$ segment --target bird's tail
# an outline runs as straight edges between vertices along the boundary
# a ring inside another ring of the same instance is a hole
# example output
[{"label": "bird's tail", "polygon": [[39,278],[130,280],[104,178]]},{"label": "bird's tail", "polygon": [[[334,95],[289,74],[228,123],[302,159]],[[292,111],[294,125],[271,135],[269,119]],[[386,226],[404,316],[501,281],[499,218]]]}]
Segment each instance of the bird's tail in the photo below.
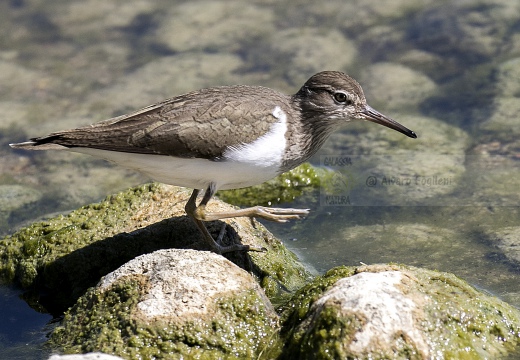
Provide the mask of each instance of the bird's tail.
[{"label": "bird's tail", "polygon": [[31,140],[25,142],[8,144],[10,147],[15,149],[34,150],[64,150],[68,148],[66,147],[58,144],[50,143],[43,143],[36,141]]}]

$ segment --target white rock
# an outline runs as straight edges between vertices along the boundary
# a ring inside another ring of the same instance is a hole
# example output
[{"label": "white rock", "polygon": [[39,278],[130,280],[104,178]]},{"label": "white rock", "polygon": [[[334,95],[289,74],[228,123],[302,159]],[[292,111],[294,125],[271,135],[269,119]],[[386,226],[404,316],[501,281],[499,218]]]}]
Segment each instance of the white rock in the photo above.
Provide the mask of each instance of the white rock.
[{"label": "white rock", "polygon": [[417,350],[428,356],[427,340],[423,338],[423,332],[417,327],[420,320],[416,318],[420,311],[414,302],[404,294],[399,285],[403,279],[403,274],[398,271],[385,271],[377,273],[364,272],[350,277],[341,279],[330,289],[313,305],[315,313],[319,313],[325,306],[339,306],[340,310],[350,314],[355,313],[357,318],[363,318],[363,326],[356,333],[353,340],[349,344],[345,344],[350,351],[361,354],[384,348],[393,348],[396,339],[404,335],[414,343]]},{"label": "white rock", "polygon": [[124,276],[146,276],[149,289],[137,305],[141,314],[148,318],[161,317],[167,317],[184,321],[191,316],[201,317],[208,313],[216,298],[228,294],[255,289],[261,297],[265,297],[263,291],[252,277],[248,273],[225,258],[214,253],[191,250],[169,249],[171,250],[161,250],[135,258],[115,271],[105,276],[98,285],[101,290],[106,289]]}]

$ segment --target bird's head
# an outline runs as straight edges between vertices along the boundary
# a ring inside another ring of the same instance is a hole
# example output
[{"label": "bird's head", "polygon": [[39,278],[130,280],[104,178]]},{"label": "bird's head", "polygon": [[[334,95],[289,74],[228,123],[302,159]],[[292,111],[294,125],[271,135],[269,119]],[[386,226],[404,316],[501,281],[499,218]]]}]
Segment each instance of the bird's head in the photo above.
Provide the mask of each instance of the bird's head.
[{"label": "bird's head", "polygon": [[362,89],[357,81],[344,73],[335,71],[325,71],[313,75],[302,87],[294,97],[298,99],[300,106],[312,121],[321,122],[325,125],[330,126],[330,122],[339,125],[346,121],[359,120],[368,120],[395,130],[404,134],[412,138],[418,137],[414,132],[392,119],[380,113],[368,105]]}]

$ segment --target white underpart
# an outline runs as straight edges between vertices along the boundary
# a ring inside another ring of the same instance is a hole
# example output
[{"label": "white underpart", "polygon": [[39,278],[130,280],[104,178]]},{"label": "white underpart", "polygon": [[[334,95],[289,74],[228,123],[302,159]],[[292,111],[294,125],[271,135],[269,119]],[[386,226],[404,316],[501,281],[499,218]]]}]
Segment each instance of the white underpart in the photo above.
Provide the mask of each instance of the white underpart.
[{"label": "white underpart", "polygon": [[271,112],[278,120],[267,133],[250,143],[241,144],[227,149],[219,161],[193,158],[180,158],[169,156],[118,152],[87,148],[72,148],[68,150],[102,158],[128,168],[136,170],[159,182],[196,189],[205,189],[212,181],[216,184],[218,189],[229,189],[245,187],[260,184],[278,175],[286,145],[285,134],[287,130],[287,121],[285,112],[278,106]]},{"label": "white underpart", "polygon": [[279,167],[285,150],[286,144],[285,136],[287,129],[286,115],[279,106],[276,106],[272,113],[278,120],[267,133],[251,143],[231,147],[224,152],[223,156],[226,160],[244,163],[251,163],[256,167],[268,168],[274,166]]}]

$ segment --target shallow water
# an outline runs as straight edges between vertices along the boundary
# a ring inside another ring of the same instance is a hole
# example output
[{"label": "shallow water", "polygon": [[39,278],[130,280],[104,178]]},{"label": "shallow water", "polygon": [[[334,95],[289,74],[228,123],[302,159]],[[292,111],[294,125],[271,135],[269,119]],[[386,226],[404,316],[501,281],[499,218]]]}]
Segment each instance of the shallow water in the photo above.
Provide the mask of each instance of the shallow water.
[{"label": "shallow water", "polygon": [[[311,162],[334,171],[334,179],[312,194],[284,206],[312,208],[309,218],[290,224],[265,224],[319,273],[336,266],[395,262],[452,272],[479,288],[520,308],[520,150],[520,84],[520,40],[517,5],[509,1],[480,1],[477,5],[470,2],[396,1],[382,8],[378,2],[330,1],[321,5],[254,1],[245,5],[229,1],[210,2],[117,2],[52,0],[39,4],[29,1],[8,1],[0,4],[0,155],[0,234],[7,234],[35,219],[97,201],[106,195],[146,181],[145,177],[86,156],[58,153],[30,153],[11,150],[6,144],[108,118],[190,90],[208,86],[242,83],[264,85],[293,94],[310,75],[322,70],[343,70],[359,80],[371,105],[419,133],[416,141],[371,123],[351,124],[333,136]],[[46,358],[40,347],[49,317],[28,308],[11,289],[4,287],[0,319],[13,319],[0,329],[1,358]]]},{"label": "shallow water", "polygon": [[1,302],[0,311],[2,321],[0,324],[0,359],[36,359],[47,358],[51,352],[47,349],[43,348],[43,342],[45,341],[48,330],[47,325],[52,319],[50,315],[37,312],[29,307],[26,302],[20,298],[20,291],[15,290],[6,286],[0,286],[0,298]]}]

